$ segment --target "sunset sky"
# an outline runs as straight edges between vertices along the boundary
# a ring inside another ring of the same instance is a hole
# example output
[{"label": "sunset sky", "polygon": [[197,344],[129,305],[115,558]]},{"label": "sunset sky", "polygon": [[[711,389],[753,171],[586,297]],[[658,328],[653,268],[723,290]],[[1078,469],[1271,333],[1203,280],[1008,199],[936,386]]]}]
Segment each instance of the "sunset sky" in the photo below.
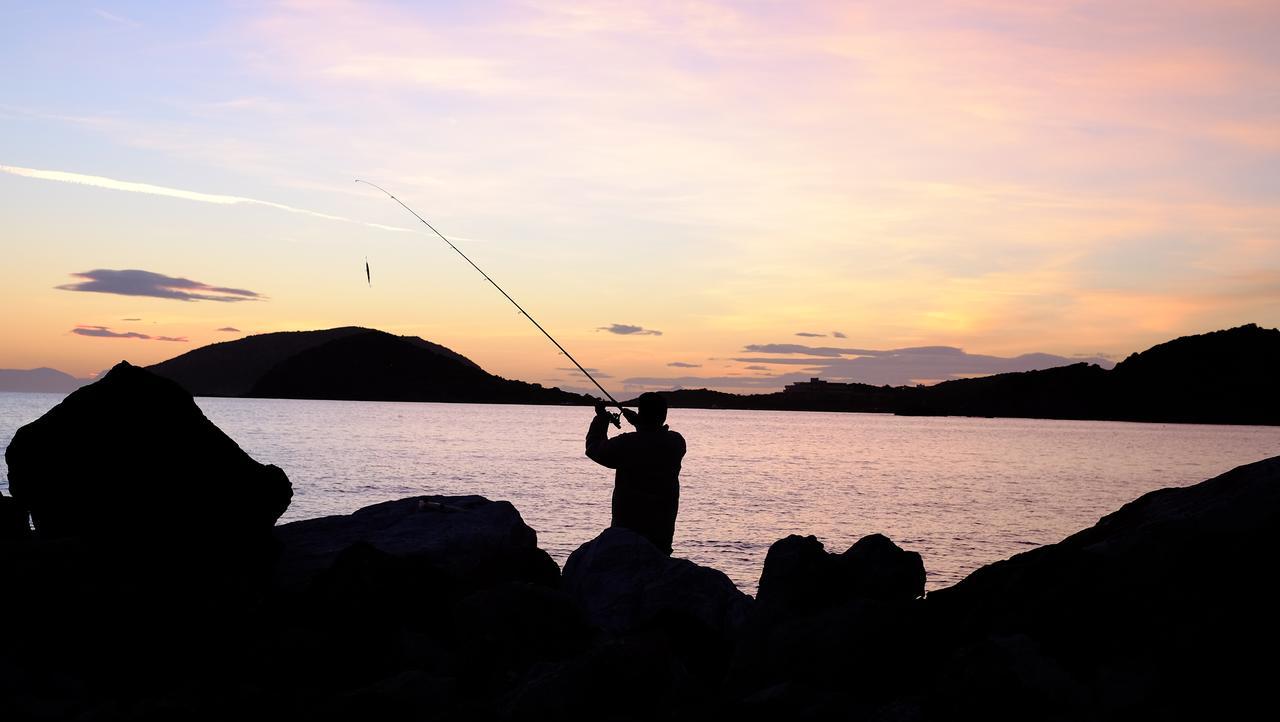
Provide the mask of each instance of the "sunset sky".
[{"label": "sunset sky", "polygon": [[354,178],[385,186],[452,238],[612,390],[688,387],[767,391],[808,375],[882,383],[924,382],[1087,359],[1116,359],[1171,337],[1249,323],[1280,323],[1280,2],[1031,2],[988,0],[910,3],[798,2],[533,2],[4,3],[0,17],[0,369],[48,366],[86,377],[124,358],[141,365],[251,333],[358,325],[420,336],[451,347],[500,375],[585,390],[565,359],[473,270],[393,202]]}]

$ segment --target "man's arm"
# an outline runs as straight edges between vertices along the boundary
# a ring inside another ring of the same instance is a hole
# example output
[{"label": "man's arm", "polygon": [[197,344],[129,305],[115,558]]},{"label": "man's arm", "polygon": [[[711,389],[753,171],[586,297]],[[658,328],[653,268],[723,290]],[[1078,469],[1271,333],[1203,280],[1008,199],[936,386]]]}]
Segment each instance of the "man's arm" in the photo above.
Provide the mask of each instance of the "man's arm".
[{"label": "man's arm", "polygon": [[586,455],[593,460],[602,465],[609,468],[616,468],[619,461],[618,439],[608,439],[608,427],[611,421],[610,417],[601,411],[603,407],[597,407],[597,415],[593,418],[586,437]]}]

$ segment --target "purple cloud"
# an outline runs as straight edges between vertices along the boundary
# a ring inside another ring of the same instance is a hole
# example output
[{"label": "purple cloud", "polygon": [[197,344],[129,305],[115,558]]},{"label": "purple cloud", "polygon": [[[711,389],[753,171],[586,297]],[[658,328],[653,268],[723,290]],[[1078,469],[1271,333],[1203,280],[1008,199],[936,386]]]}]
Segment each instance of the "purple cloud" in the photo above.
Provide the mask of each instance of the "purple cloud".
[{"label": "purple cloud", "polygon": [[202,282],[135,269],[116,270],[106,269],[96,269],[90,271],[71,274],[74,278],[84,279],[76,282],[57,286],[60,290],[103,293],[130,296],[143,296],[185,301],[202,301],[233,302],[262,300],[261,294],[250,290],[212,286]]},{"label": "purple cloud", "polygon": [[240,329],[233,327],[227,326],[216,329],[216,331],[223,332],[239,333]]},{"label": "purple cloud", "polygon": [[794,334],[799,337],[825,337],[827,334],[808,332],[798,332]]},{"label": "purple cloud", "polygon": [[652,335],[659,336],[663,333],[657,330],[647,329],[637,325],[621,324],[615,323],[605,327],[597,327],[597,331],[601,330],[620,335]]},{"label": "purple cloud", "polygon": [[183,337],[153,336],[136,332],[117,332],[103,326],[79,325],[71,329],[71,333],[87,337],[106,338],[122,338],[146,340],[176,342],[187,343],[190,339]]},{"label": "purple cloud", "polygon": [[[588,373],[597,378],[612,378],[612,375],[601,371],[599,369],[590,367],[584,367]],[[575,373],[581,373],[581,371],[574,367],[557,367],[556,370]]]},{"label": "purple cloud", "polygon": [[1050,368],[1081,362],[1093,363],[1108,369],[1115,363],[1103,354],[1091,356],[1065,356],[1043,353],[1031,353],[1008,357],[968,353],[958,347],[930,346],[883,350],[829,347],[813,347],[794,344],[752,344],[744,349],[757,355],[734,358],[747,371],[778,370],[777,376],[739,377],[730,372],[723,376],[635,377],[623,379],[623,383],[629,390],[659,390],[675,388],[732,388],[779,392],[785,384],[817,376],[833,381],[898,386]]},{"label": "purple cloud", "polygon": [[697,364],[677,361],[668,363],[667,366],[671,367],[680,368],[701,368],[701,364]]},{"label": "purple cloud", "polygon": [[843,339],[847,337],[845,333],[838,331],[832,331],[831,334],[832,337],[839,338]]}]

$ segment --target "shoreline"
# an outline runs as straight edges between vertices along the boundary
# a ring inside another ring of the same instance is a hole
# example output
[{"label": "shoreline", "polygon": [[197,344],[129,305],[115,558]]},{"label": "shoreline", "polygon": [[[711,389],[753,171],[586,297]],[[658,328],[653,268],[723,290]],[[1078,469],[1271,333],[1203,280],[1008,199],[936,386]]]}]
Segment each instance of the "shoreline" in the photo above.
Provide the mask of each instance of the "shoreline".
[{"label": "shoreline", "polygon": [[[124,363],[17,432],[6,450],[13,497],[0,496],[0,564],[12,584],[0,637],[0,711],[6,719],[81,720],[223,719],[249,711],[283,719],[457,720],[782,718],[803,720],[1096,719],[1239,717],[1265,703],[1273,671],[1249,653],[1280,643],[1280,626],[1271,607],[1280,583],[1267,573],[1280,553],[1280,456],[1249,464],[1199,483],[1147,492],[1064,539],[985,565],[948,587],[925,593],[927,557],[876,533],[830,551],[814,535],[791,534],[770,543],[753,598],[715,568],[667,556],[629,530],[610,527],[576,548],[560,568],[513,504],[477,496],[411,496],[363,507],[353,513],[275,524],[292,502],[292,484],[281,468],[256,462],[210,420],[178,385]],[[145,448],[146,464],[118,451]]]}]

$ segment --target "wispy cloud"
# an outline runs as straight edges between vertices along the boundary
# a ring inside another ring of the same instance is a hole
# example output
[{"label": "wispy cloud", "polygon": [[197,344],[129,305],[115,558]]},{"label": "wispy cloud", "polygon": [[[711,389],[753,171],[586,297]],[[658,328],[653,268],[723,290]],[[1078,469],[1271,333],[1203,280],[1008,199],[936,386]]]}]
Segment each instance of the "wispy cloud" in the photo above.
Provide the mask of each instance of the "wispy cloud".
[{"label": "wispy cloud", "polygon": [[219,332],[240,333],[240,329],[233,327],[228,326],[215,329]]},{"label": "wispy cloud", "polygon": [[[612,378],[612,375],[601,371],[599,369],[590,367],[585,367],[586,371],[596,378]],[[574,367],[558,367],[556,370],[575,373],[581,373],[581,371]]]},{"label": "wispy cloud", "polygon": [[799,337],[824,337],[827,335],[822,333],[806,332],[798,332],[794,334]]},{"label": "wispy cloud", "polygon": [[667,366],[671,367],[680,368],[701,368],[701,364],[697,364],[677,361],[668,363]]},{"label": "wispy cloud", "polygon": [[314,211],[269,201],[239,196],[207,193],[93,175],[62,171],[34,169],[0,164],[0,172],[23,177],[74,184],[120,191],[146,194],[220,205],[251,204],[328,220],[357,224],[381,230],[397,232],[414,232],[409,229],[357,220],[341,216]]},{"label": "wispy cloud", "polygon": [[95,15],[114,24],[130,28],[137,28],[141,27],[141,23],[126,17],[115,14],[99,8],[95,8],[92,12]]},{"label": "wispy cloud", "polygon": [[845,333],[838,331],[832,331],[831,336],[835,338],[839,338],[843,339],[847,337]]},{"label": "wispy cloud", "polygon": [[143,296],[185,301],[239,302],[264,299],[262,295],[251,290],[213,286],[202,282],[136,269],[115,270],[107,269],[97,269],[70,275],[84,280],[73,283],[56,286],[60,290],[103,293],[130,296]]},{"label": "wispy cloud", "polygon": [[132,339],[188,343],[189,339],[185,337],[155,336],[136,332],[118,332],[104,326],[84,325],[78,325],[69,332],[82,336],[100,338],[109,338]]},{"label": "wispy cloud", "polygon": [[623,324],[614,323],[608,326],[596,328],[599,331],[606,331],[610,333],[621,335],[648,335],[659,336],[663,334],[660,330],[647,329],[637,325]]}]

